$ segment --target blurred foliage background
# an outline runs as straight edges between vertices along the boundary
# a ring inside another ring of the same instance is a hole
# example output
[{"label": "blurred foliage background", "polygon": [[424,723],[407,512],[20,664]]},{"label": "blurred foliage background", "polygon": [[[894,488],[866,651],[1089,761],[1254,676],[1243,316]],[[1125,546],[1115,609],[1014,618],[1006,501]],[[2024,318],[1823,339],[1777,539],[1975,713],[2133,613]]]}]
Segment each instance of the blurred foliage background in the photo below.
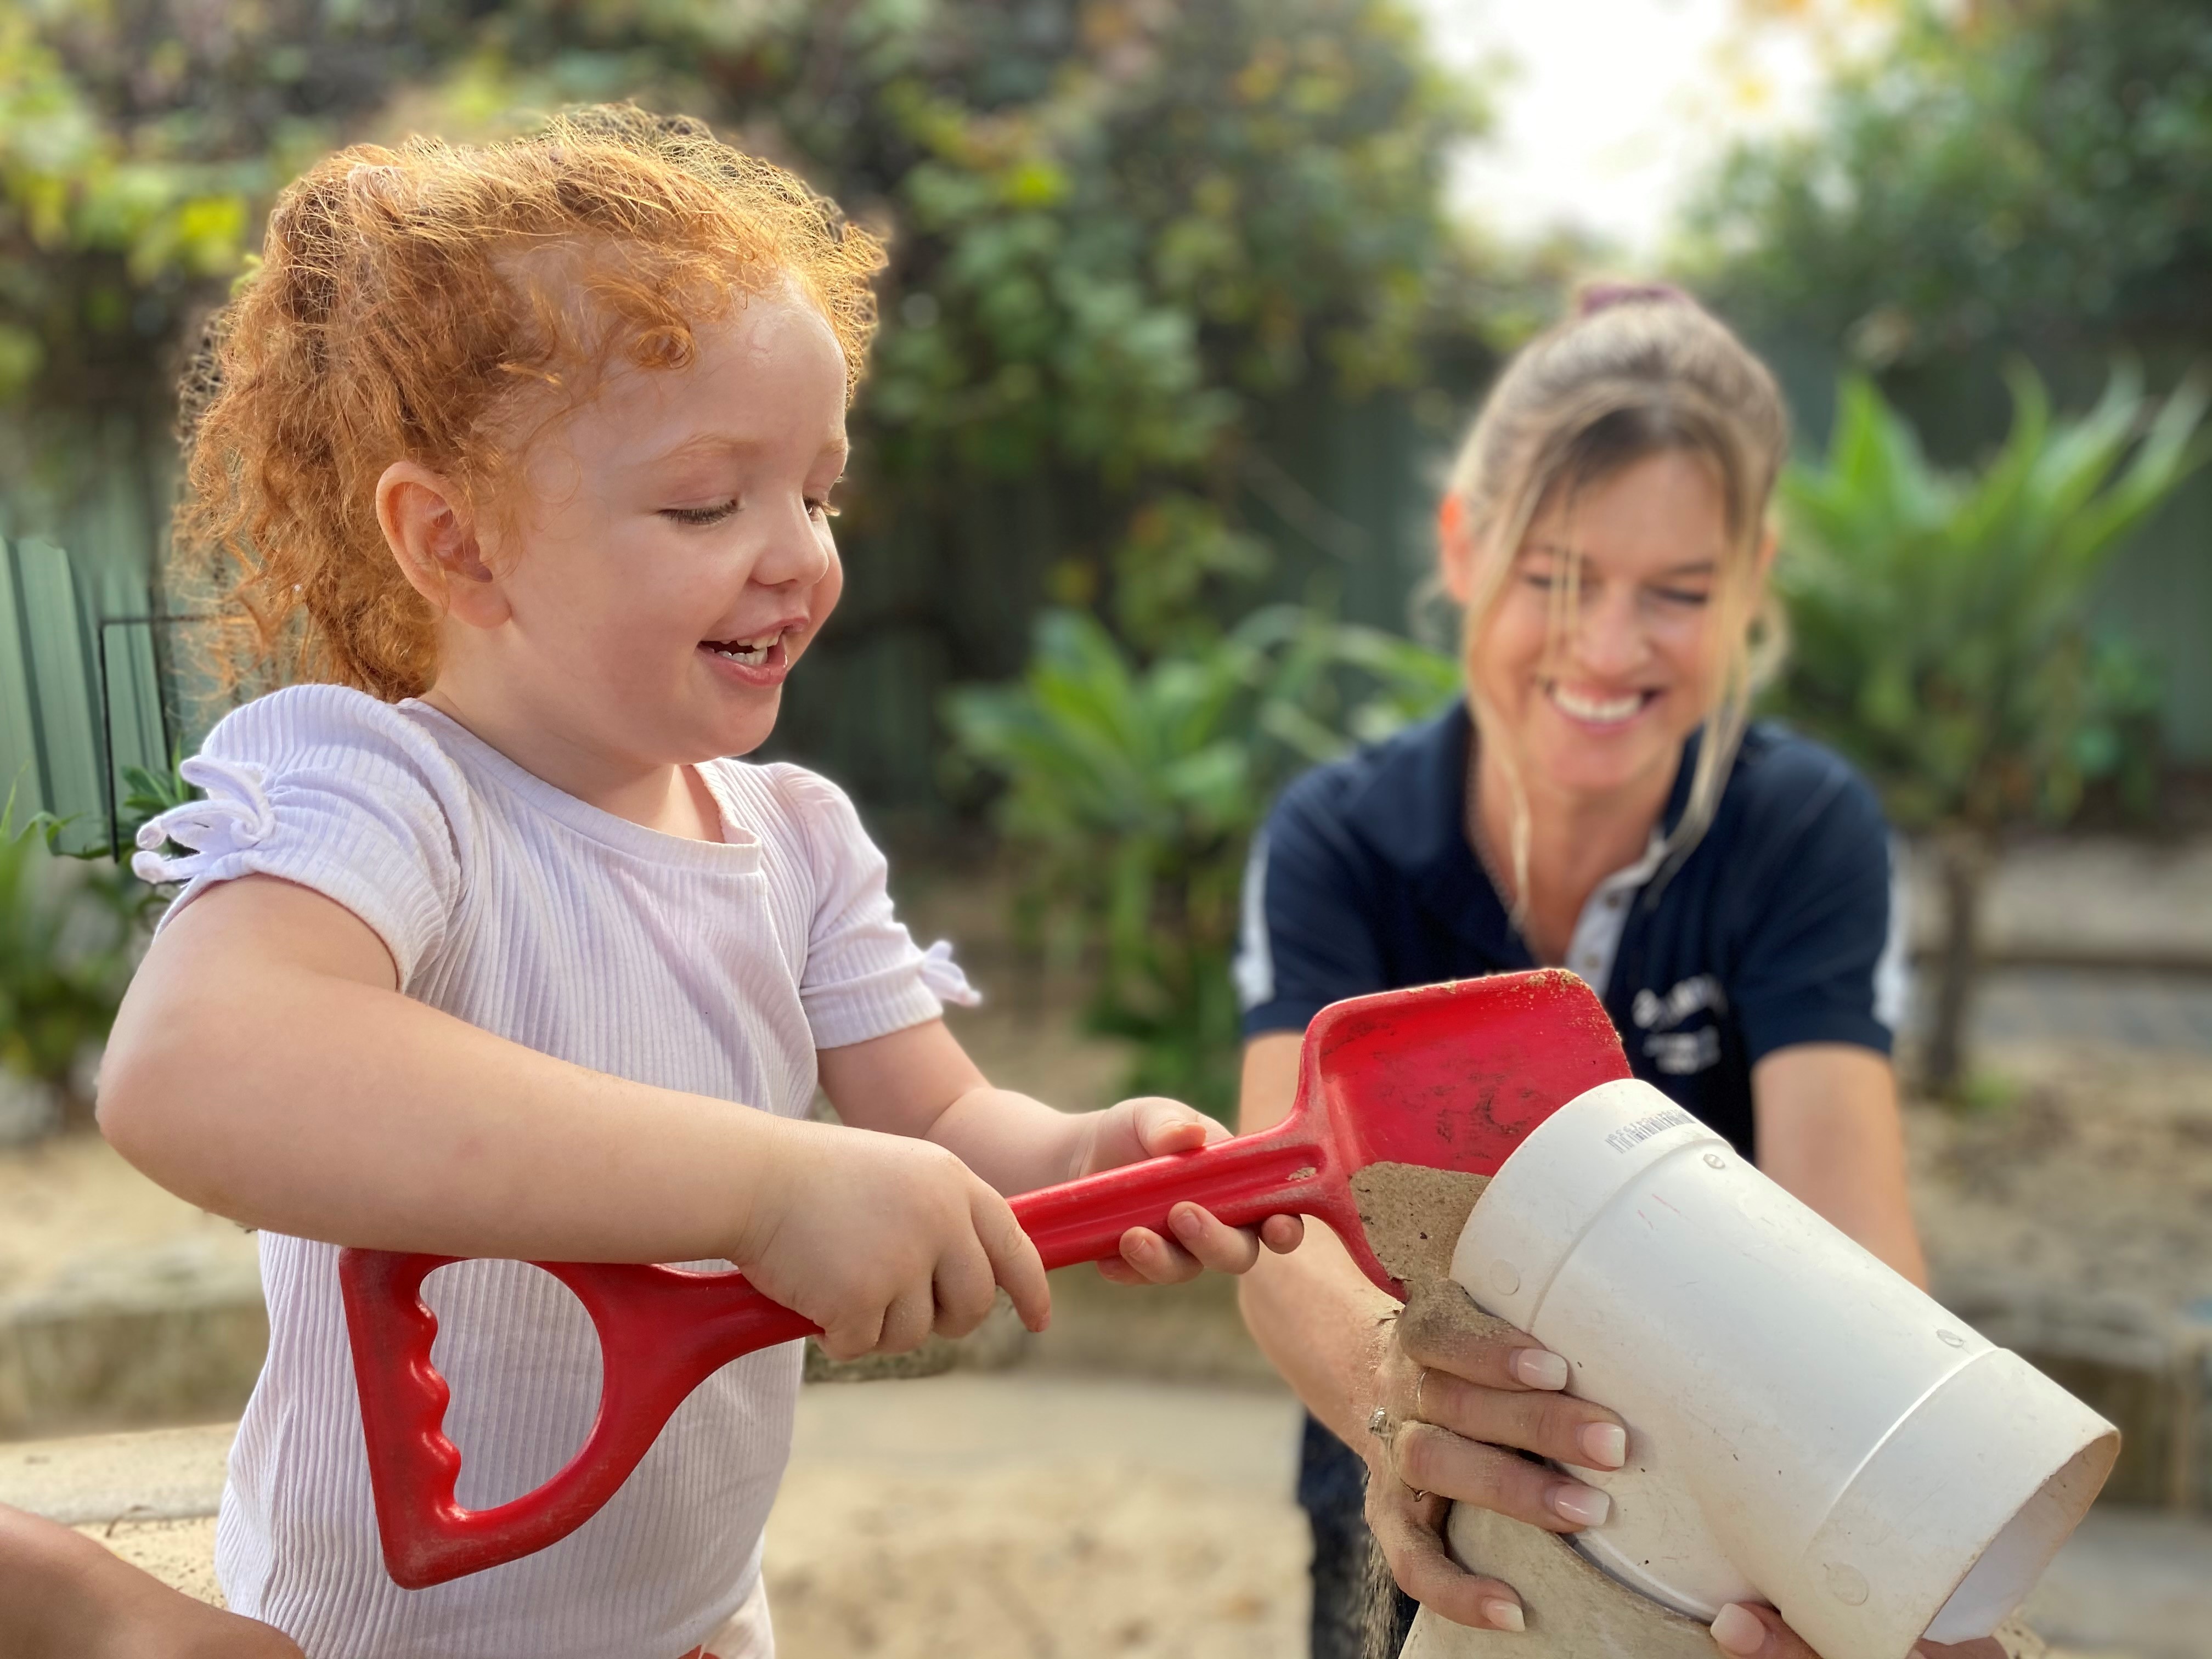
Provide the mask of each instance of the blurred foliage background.
[{"label": "blurred foliage background", "polygon": [[[88,735],[61,741],[52,701],[0,727],[8,762],[94,851],[129,794],[191,738],[190,622],[165,617],[155,561],[173,472],[173,379],[200,319],[251,256],[270,195],[312,155],[353,139],[494,136],[561,104],[622,97],[704,117],[734,142],[789,164],[891,241],[881,337],[859,408],[845,517],[848,595],[775,744],[836,774],[894,829],[995,824],[1024,938],[1097,969],[1096,1023],[1139,1041],[1141,1084],[1221,1103],[1235,1028],[1224,970],[1245,837],[1290,771],[1451,696],[1452,662],[1411,641],[1439,464],[1503,353],[1555,313],[1569,278],[1606,264],[1602,248],[1503,246],[1447,208],[1450,160],[1486,130],[1481,90],[1437,69],[1413,15],[1386,0],[0,0],[0,535],[17,539],[0,695],[30,708],[61,604],[76,607]],[[1669,264],[1769,354],[1786,380],[1808,457],[1792,477],[1786,582],[1803,643],[1778,704],[1850,750],[1911,829],[1985,846],[2021,823],[2159,813],[2181,763],[2212,765],[2212,512],[2186,422],[2158,411],[2211,343],[2212,37],[2197,0],[1902,0],[1881,49],[1841,69],[1814,119],[1729,155],[1691,204]],[[2023,447],[2078,459],[2092,430],[2114,491],[2148,484],[2146,434],[2166,469],[2087,558],[2028,557],[2074,530],[1975,516],[2021,476]],[[2026,651],[2073,665],[2033,708],[1973,667]],[[1975,706],[1980,740],[1893,718],[1929,696]],[[167,689],[137,738],[119,736],[113,688],[136,678]],[[69,574],[34,589],[27,536],[67,549]],[[63,783],[71,744],[94,752],[82,781]]]}]

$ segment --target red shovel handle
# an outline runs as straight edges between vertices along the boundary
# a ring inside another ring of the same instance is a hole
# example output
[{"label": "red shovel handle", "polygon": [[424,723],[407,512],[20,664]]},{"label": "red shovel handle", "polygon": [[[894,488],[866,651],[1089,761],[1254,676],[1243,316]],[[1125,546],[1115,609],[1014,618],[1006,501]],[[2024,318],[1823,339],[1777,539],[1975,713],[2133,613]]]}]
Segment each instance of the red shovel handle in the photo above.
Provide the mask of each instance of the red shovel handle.
[{"label": "red shovel handle", "polygon": [[[462,1456],[442,1427],[451,1390],[431,1361],[437,1319],[420,1294],[425,1277],[455,1257],[348,1249],[341,1253],[340,1271],[383,1553],[389,1574],[402,1587],[416,1589],[524,1557],[560,1540],[591,1517],[627,1480],[681,1401],[708,1375],[743,1354],[817,1332],[818,1327],[751,1287],[741,1275],[628,1264],[537,1263],[574,1291],[596,1327],[604,1374],[599,1410],[588,1435],[570,1462],[537,1490],[489,1510],[468,1510],[455,1497]],[[1164,1228],[1169,1209],[1188,1198],[1234,1225],[1249,1225],[1287,1209],[1333,1216],[1320,1148],[1289,1127],[1138,1164],[1017,1197],[1012,1206],[1049,1268],[1113,1256],[1129,1227]]]},{"label": "red shovel handle", "polygon": [[420,1294],[425,1277],[455,1257],[347,1249],[340,1254],[340,1272],[381,1542],[388,1574],[403,1588],[420,1589],[524,1557],[559,1541],[596,1513],[628,1478],[678,1405],[707,1376],[735,1357],[814,1332],[816,1326],[751,1288],[738,1273],[709,1273],[634,1264],[536,1263],[573,1290],[593,1322],[601,1349],[603,1380],[598,1413],[582,1447],[562,1470],[535,1491],[485,1510],[465,1510],[455,1497],[462,1456],[442,1427],[451,1390],[431,1361],[437,1320]]}]

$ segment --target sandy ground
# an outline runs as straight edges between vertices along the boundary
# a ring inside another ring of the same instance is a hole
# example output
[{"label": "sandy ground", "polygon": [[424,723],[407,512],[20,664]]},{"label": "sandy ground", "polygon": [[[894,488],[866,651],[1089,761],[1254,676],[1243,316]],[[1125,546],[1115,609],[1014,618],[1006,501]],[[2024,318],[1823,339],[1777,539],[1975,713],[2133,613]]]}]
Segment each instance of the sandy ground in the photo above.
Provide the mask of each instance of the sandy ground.
[{"label": "sandy ground", "polygon": [[[1097,1654],[1166,1659],[1279,1659],[1304,1651],[1305,1532],[1288,1494],[1297,1410],[1279,1390],[1059,1376],[1031,1371],[810,1389],[802,1396],[792,1465],[768,1532],[767,1572],[784,1658],[1084,1659]],[[2098,1511],[2069,1545],[2027,1609],[2066,1659],[2212,1659],[2212,1525],[2139,1511]],[[80,1517],[123,1507],[121,1440],[0,1449],[0,1495],[64,1509],[72,1486]],[[84,1528],[170,1582],[212,1601],[212,1521],[124,1517]],[[163,1497],[213,1498],[228,1430],[219,1427],[134,1437],[137,1463]],[[21,1466],[28,1455],[76,1463],[74,1480],[49,1466],[43,1487]]]},{"label": "sandy ground", "polygon": [[[1020,1374],[813,1388],[804,1392],[790,1470],[769,1525],[766,1567],[782,1659],[1073,1659],[1100,1654],[1140,1659],[1273,1659],[1302,1650],[1305,1613],[1304,1522],[1289,1498],[1297,1413],[1284,1392]],[[123,1556],[203,1600],[218,1601],[211,1568],[213,1521],[125,1516],[83,1527]],[[170,1434],[146,1461],[172,1464],[179,1488],[197,1480],[209,1493],[227,1430]],[[86,1498],[108,1474],[93,1459]],[[9,1491],[10,1471],[0,1455],[0,1492]]]},{"label": "sandy ground", "polygon": [[105,1286],[118,1276],[187,1273],[252,1279],[258,1273],[253,1237],[234,1224],[198,1209],[143,1178],[94,1134],[54,1137],[0,1152],[0,1302]]},{"label": "sandy ground", "polygon": [[2212,1312],[2212,1056],[2088,1045],[2019,1044],[1990,1052],[1990,1070],[2010,1086],[2010,1099],[1965,1113],[1919,1105],[1905,1115],[1916,1212],[1936,1279],[2008,1279],[2087,1292],[2116,1292],[2170,1310],[2201,1304],[2202,1316]]}]

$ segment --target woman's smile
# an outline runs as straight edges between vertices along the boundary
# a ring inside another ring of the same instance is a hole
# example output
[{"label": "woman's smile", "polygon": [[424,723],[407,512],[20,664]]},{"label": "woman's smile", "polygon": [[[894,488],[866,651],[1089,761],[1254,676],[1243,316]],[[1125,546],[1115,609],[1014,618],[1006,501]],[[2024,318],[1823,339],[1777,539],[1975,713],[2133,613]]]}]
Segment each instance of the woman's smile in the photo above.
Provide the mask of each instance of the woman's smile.
[{"label": "woman's smile", "polygon": [[1652,707],[1664,693],[1656,689],[1614,691],[1549,680],[1541,683],[1541,689],[1556,710],[1578,726],[1597,732],[1618,732]]}]

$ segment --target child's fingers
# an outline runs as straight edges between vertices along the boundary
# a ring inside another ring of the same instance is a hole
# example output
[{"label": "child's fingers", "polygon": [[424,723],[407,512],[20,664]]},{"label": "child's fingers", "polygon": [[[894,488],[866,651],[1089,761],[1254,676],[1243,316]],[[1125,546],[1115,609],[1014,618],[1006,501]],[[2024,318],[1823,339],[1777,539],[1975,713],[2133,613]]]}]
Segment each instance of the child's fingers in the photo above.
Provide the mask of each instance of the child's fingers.
[{"label": "child's fingers", "polygon": [[1148,1228],[1131,1228],[1123,1234],[1121,1243],[1121,1259],[1137,1276],[1138,1281],[1155,1285],[1181,1283],[1194,1278],[1203,1270],[1200,1263],[1171,1240]]},{"label": "child's fingers", "polygon": [[1237,1275],[1249,1272],[1259,1257],[1260,1240],[1257,1230],[1236,1228],[1226,1224],[1199,1204],[1187,1201],[1172,1206],[1169,1222],[1178,1244],[1207,1270]]},{"label": "child's fingers", "polygon": [[977,1237],[988,1258],[994,1282],[1006,1289],[1025,1328],[1036,1332],[1044,1329],[1050,1318],[1050,1291],[1041,1257],[1004,1199],[977,1181],[971,1196],[971,1218]]},{"label": "child's fingers", "polygon": [[963,1336],[981,1324],[994,1305],[997,1289],[990,1261],[979,1243],[972,1240],[946,1254],[938,1263],[933,1277],[935,1314],[933,1328],[938,1334],[950,1338]]},{"label": "child's fingers", "polygon": [[1215,1140],[1228,1138],[1225,1127],[1185,1104],[1165,1097],[1146,1097],[1124,1103],[1130,1110],[1132,1125],[1139,1146],[1146,1156],[1156,1157],[1194,1151]]},{"label": "child's fingers", "polygon": [[1184,1201],[1171,1207],[1167,1236],[1147,1228],[1132,1228],[1123,1235],[1119,1264],[1101,1263],[1102,1271],[1118,1282],[1162,1284],[1183,1282],[1206,1271],[1240,1275],[1250,1270],[1258,1258],[1263,1235],[1272,1224],[1274,1237],[1269,1246],[1279,1253],[1296,1247],[1303,1230],[1298,1217],[1273,1217],[1260,1229],[1232,1228],[1198,1204]]},{"label": "child's fingers", "polygon": [[936,1302],[932,1287],[920,1285],[899,1294],[885,1311],[874,1351],[888,1353],[902,1353],[916,1348],[929,1336],[936,1318]]},{"label": "child's fingers", "polygon": [[1284,1213],[1267,1218],[1259,1229],[1260,1238],[1269,1251],[1275,1254],[1286,1255],[1295,1250],[1302,1242],[1304,1224],[1304,1217],[1296,1214]]},{"label": "child's fingers", "polygon": [[847,1318],[825,1325],[818,1343],[830,1358],[842,1360],[855,1358],[875,1349],[881,1334],[885,1309],[863,1307],[854,1309]]}]

